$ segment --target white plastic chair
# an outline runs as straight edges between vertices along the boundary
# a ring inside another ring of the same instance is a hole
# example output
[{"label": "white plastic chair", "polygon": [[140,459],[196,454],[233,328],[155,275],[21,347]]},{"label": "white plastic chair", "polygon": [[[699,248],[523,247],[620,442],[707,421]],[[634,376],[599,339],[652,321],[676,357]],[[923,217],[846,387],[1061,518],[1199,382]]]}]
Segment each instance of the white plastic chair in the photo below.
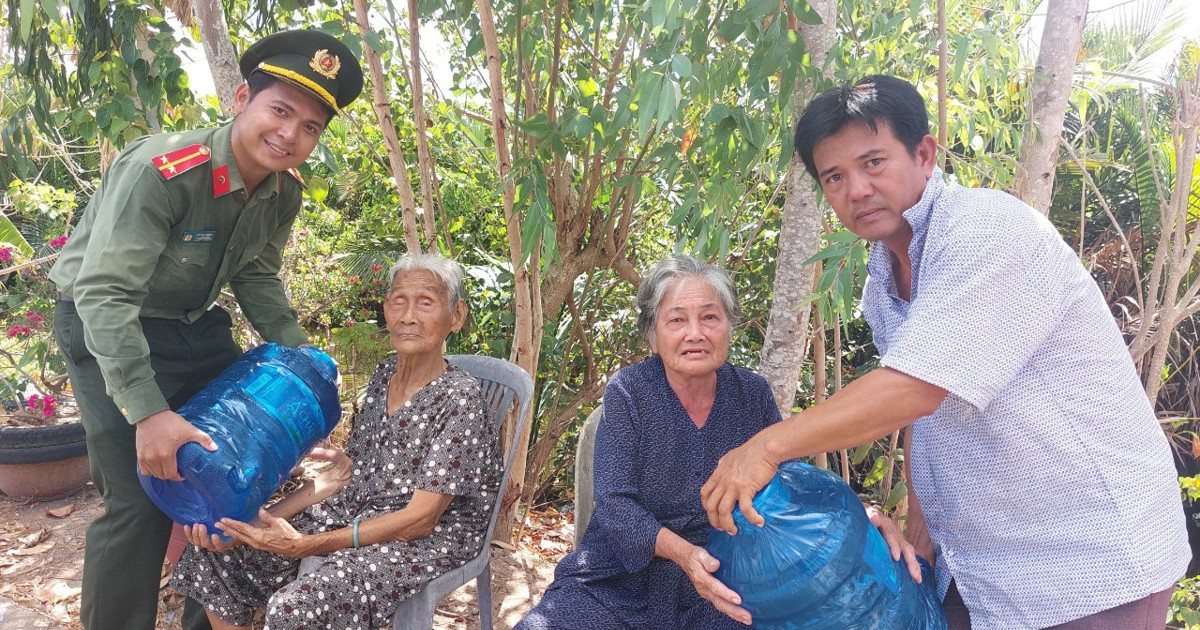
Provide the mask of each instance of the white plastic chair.
[{"label": "white plastic chair", "polygon": [[601,404],[590,413],[580,430],[577,442],[574,485],[575,495],[575,528],[573,540],[574,547],[578,548],[595,507],[594,477],[594,453],[597,428],[603,416],[603,405]]},{"label": "white plastic chair", "polygon": [[[505,455],[503,475],[492,510],[485,540],[491,541],[504,498],[511,467],[532,399],[533,381],[529,374],[517,365],[505,360],[485,356],[469,355],[447,355],[446,359],[451,364],[466,371],[481,382],[486,401],[499,431],[514,401],[518,404],[512,443]],[[464,564],[426,583],[420,591],[400,604],[393,617],[393,630],[431,630],[437,604],[443,598],[467,583],[472,579],[476,580],[481,630],[492,630],[492,609],[490,579],[490,544],[485,544],[481,553]],[[301,562],[300,573],[306,573],[320,564],[322,557],[310,557]]]}]

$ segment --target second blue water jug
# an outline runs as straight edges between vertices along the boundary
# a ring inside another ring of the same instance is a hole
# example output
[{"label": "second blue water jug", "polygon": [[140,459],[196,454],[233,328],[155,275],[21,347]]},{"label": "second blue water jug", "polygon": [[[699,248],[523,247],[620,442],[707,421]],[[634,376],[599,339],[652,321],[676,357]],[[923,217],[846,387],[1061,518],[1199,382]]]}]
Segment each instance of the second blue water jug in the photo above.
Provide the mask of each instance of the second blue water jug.
[{"label": "second blue water jug", "polygon": [[294,348],[268,343],[247,352],[176,412],[209,435],[219,447],[213,453],[196,443],[183,444],[176,453],[182,483],[139,474],[140,483],[154,503],[176,522],[183,524],[203,523],[212,531],[212,525],[225,516],[242,521],[252,520],[261,506],[280,488],[296,464],[318,442],[328,436],[340,418],[336,364],[327,354],[312,346]]},{"label": "second blue water jug", "polygon": [[841,478],[826,470],[798,462],[787,462],[753,501],[754,508],[767,520],[762,529],[749,524],[738,509],[733,512],[739,533],[734,537],[717,530],[711,537],[706,549],[722,563],[714,575],[742,597],[742,606],[752,614],[754,627],[766,630],[944,630],[947,626],[933,583],[932,571],[926,571],[921,585],[912,580],[903,562],[892,560],[885,541],[869,520],[859,499]]}]

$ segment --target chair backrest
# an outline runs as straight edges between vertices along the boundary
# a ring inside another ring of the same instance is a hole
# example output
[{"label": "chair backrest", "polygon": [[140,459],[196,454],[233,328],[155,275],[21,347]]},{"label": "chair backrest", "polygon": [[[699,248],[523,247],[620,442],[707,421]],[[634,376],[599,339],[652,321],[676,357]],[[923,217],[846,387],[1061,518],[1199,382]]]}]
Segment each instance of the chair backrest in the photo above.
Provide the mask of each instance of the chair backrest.
[{"label": "chair backrest", "polygon": [[603,416],[603,404],[595,408],[587,418],[580,430],[577,442],[575,469],[575,528],[573,540],[574,546],[578,548],[595,507],[594,476],[594,450],[597,427]]},{"label": "chair backrest", "polygon": [[[491,540],[503,502],[512,465],[532,400],[533,388],[533,378],[523,369],[507,360],[477,355],[447,355],[446,360],[456,367],[464,370],[481,382],[485,399],[492,413],[498,435],[514,401],[518,404],[512,441],[505,456],[503,472],[488,527],[487,540]],[[488,553],[485,545],[484,554]]]}]

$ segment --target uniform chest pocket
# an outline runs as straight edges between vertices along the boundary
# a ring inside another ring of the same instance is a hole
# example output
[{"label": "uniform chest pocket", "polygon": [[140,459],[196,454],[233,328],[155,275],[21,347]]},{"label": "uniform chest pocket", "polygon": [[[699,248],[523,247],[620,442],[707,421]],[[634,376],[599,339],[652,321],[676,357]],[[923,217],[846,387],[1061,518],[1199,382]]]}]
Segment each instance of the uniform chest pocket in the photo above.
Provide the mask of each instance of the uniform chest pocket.
[{"label": "uniform chest pocket", "polygon": [[193,308],[207,297],[212,281],[209,265],[213,243],[185,243],[171,242],[162,252],[150,281],[149,288],[152,293],[178,301],[176,305]]},{"label": "uniform chest pocket", "polygon": [[[188,243],[171,243],[164,251],[162,256],[185,272],[190,268],[207,266],[213,244],[206,242],[190,242]],[[161,266],[166,261],[159,261]]]}]

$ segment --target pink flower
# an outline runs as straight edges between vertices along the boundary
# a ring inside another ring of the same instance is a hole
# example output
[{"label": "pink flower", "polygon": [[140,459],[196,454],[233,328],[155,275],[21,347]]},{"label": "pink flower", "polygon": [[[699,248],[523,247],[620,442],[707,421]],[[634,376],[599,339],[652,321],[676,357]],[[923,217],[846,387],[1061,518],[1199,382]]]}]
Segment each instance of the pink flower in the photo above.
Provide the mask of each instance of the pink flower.
[{"label": "pink flower", "polygon": [[372,271],[377,272],[381,271],[383,267],[382,265],[377,264],[372,266]]},{"label": "pink flower", "polygon": [[40,412],[43,417],[50,417],[55,415],[57,399],[52,396],[40,396],[36,393],[27,398],[27,405],[31,411]]},{"label": "pink flower", "polygon": [[356,284],[360,282],[360,277],[357,275],[350,277],[349,282],[352,284]]},{"label": "pink flower", "polygon": [[13,325],[7,332],[7,336],[10,338],[15,338],[19,336],[27,336],[33,331],[28,326],[18,325]]},{"label": "pink flower", "polygon": [[25,316],[32,324],[36,325],[40,325],[44,323],[45,319],[34,311],[26,311]]},{"label": "pink flower", "polygon": [[0,261],[11,261],[13,257],[12,253],[12,249],[9,247],[2,247],[0,250]]},{"label": "pink flower", "polygon": [[63,235],[50,241],[50,245],[55,248],[60,248],[66,245],[68,239],[67,235]]}]

